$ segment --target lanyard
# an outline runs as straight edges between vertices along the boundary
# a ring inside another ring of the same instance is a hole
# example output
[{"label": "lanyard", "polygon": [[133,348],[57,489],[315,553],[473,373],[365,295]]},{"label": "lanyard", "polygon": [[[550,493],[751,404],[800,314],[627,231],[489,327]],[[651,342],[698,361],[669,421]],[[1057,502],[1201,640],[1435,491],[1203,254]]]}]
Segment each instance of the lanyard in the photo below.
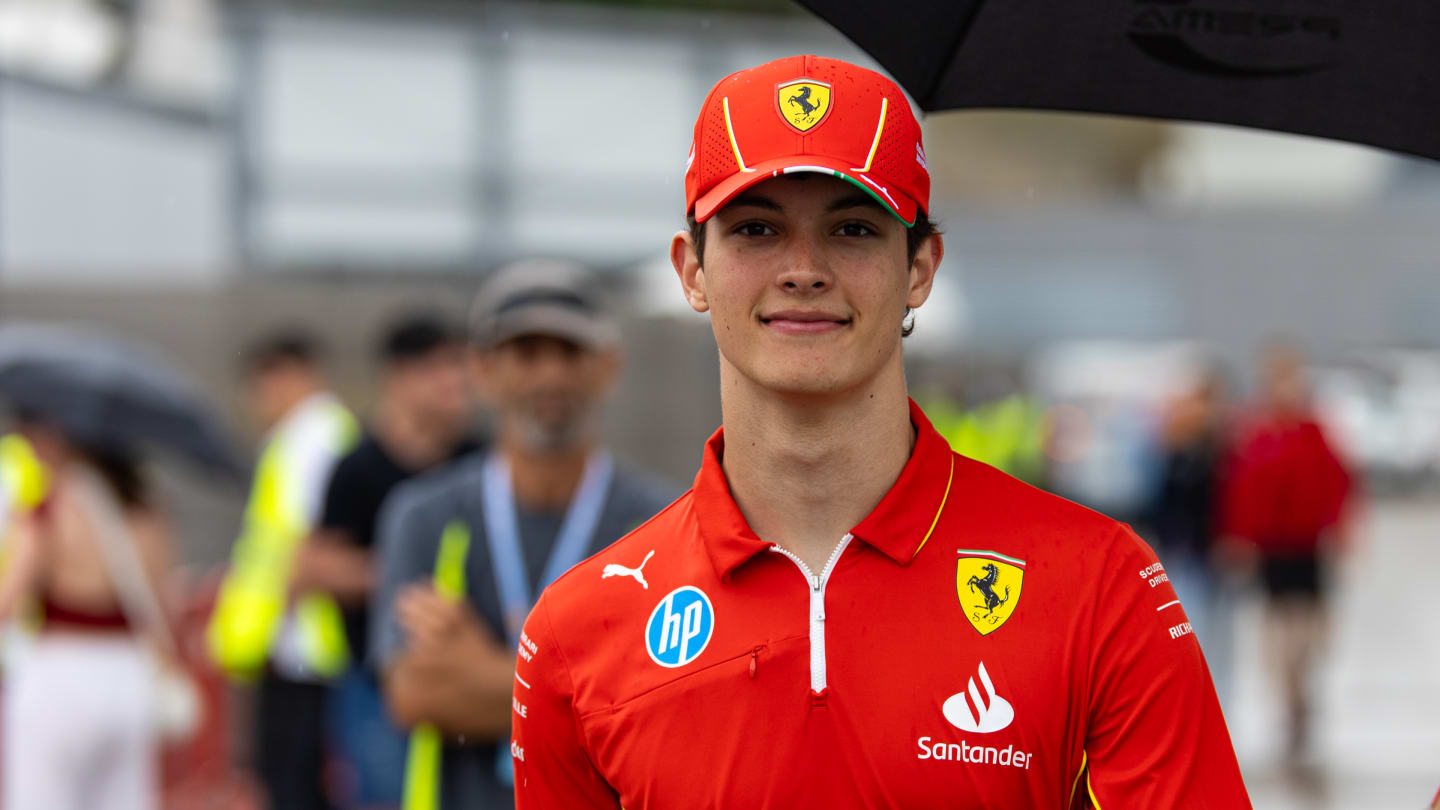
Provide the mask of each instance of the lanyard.
[{"label": "lanyard", "polygon": [[[517,644],[523,623],[534,603],[526,570],[509,464],[500,452],[493,452],[486,458],[482,480],[484,519],[494,578],[510,644]],[[607,451],[601,450],[590,455],[579,485],[571,500],[539,582],[538,592],[585,558],[601,516],[614,469],[613,459]]]}]

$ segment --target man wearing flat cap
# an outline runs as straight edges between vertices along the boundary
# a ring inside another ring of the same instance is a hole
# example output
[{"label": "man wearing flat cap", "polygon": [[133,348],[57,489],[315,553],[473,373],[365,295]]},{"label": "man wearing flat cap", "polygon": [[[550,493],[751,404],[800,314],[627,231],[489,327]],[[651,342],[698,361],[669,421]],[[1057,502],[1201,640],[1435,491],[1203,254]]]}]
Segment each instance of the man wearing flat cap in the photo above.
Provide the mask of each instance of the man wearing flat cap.
[{"label": "man wearing flat cap", "polygon": [[[523,621],[542,589],[566,570],[622,536],[665,507],[680,491],[619,465],[599,440],[600,405],[615,382],[620,365],[618,330],[595,294],[593,279],[577,267],[553,262],[528,262],[498,271],[479,291],[472,318],[477,386],[493,414],[494,449],[402,486],[386,501],[380,518],[381,580],[373,605],[372,650],[383,677],[388,707],[402,725],[425,728],[412,738],[406,788],[406,810],[511,807],[509,731],[515,654]],[[643,580],[643,565],[619,575]]]}]

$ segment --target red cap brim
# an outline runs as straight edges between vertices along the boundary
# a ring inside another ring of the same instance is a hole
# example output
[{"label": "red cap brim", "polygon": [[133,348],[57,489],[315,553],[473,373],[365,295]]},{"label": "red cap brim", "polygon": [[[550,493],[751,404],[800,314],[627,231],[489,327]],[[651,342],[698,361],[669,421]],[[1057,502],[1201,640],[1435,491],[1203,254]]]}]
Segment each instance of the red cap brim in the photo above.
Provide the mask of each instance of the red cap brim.
[{"label": "red cap brim", "polygon": [[908,196],[879,182],[875,179],[842,161],[817,156],[795,155],[764,162],[726,178],[698,199],[693,213],[698,222],[704,222],[742,192],[762,182],[788,173],[811,172],[834,176],[849,182],[866,192],[908,227],[913,226],[918,214],[918,204]]}]

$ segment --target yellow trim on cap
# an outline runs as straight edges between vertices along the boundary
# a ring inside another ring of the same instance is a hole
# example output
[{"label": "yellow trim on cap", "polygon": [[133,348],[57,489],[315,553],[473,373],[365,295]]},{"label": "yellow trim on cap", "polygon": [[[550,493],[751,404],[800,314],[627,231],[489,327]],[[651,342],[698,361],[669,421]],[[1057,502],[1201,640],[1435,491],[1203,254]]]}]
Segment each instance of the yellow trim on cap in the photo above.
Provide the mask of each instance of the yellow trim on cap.
[{"label": "yellow trim on cap", "polygon": [[852,171],[856,171],[862,173],[867,173],[870,169],[881,138],[886,118],[888,107],[888,97],[882,97],[882,105],[875,135],[867,159],[863,168],[859,167],[852,168]]},{"label": "yellow trim on cap", "polygon": [[750,173],[757,171],[746,166],[738,146],[738,143],[733,128],[728,101],[728,96],[724,96],[722,102],[726,126],[731,146],[741,172]]},{"label": "yellow trim on cap", "polygon": [[946,504],[953,480],[954,468],[954,456],[952,452],[950,460],[950,469],[945,490],[940,504],[929,528],[920,545],[912,556],[912,560],[918,555],[930,538],[934,531],[942,514]]}]

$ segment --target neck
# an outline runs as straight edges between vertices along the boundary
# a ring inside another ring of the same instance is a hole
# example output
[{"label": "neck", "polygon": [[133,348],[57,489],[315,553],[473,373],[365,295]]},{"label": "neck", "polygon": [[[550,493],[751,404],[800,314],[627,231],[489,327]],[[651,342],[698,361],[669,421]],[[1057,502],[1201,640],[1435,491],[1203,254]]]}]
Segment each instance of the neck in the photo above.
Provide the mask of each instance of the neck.
[{"label": "neck", "polygon": [[376,412],[372,426],[375,436],[388,454],[404,467],[413,471],[422,470],[445,460],[453,450],[457,438],[451,431],[392,405],[382,405]]},{"label": "neck", "polygon": [[896,359],[875,380],[852,391],[834,394],[795,396],[762,389],[722,360],[722,406],[725,441],[723,466],[733,498],[756,535],[798,555],[817,575],[843,536],[864,519],[891,488],[908,461],[914,442],[902,365]]},{"label": "neck", "polygon": [[514,497],[519,504],[536,510],[560,510],[568,506],[582,478],[593,444],[588,443],[568,449],[551,452],[538,452],[526,446],[523,442],[501,437],[500,449],[510,466]]}]

